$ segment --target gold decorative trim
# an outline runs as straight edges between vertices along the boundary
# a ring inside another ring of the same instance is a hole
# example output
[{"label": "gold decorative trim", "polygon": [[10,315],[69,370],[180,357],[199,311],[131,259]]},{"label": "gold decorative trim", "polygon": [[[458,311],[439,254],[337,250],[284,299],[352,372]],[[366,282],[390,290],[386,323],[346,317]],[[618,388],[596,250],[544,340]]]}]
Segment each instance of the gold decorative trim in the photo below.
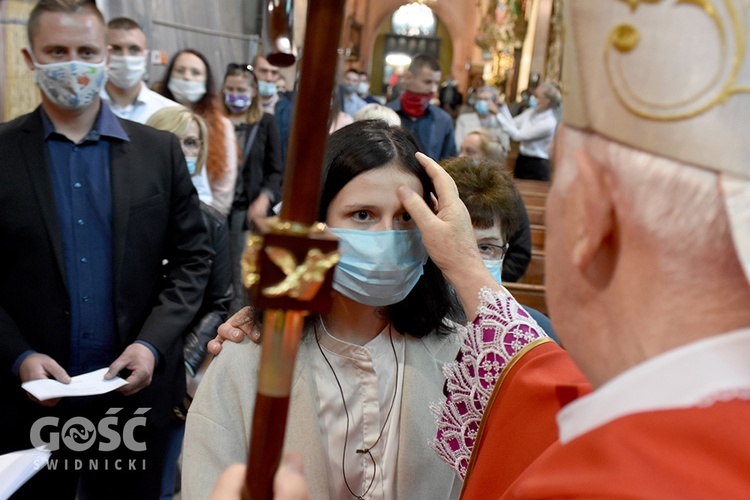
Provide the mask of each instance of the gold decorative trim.
[{"label": "gold decorative trim", "polygon": [[294,253],[285,248],[269,246],[265,250],[270,260],[284,273],[285,277],[282,281],[262,289],[263,295],[270,298],[276,298],[286,296],[302,301],[309,301],[315,298],[326,277],[326,273],[339,261],[340,255],[337,250],[324,254],[319,248],[313,248],[308,251],[303,262],[298,265]]},{"label": "gold decorative trim", "polygon": [[325,223],[317,222],[309,226],[301,223],[290,221],[284,221],[277,217],[272,217],[265,220],[270,230],[276,233],[294,236],[304,236],[322,234],[325,232],[326,228]]},{"label": "gold decorative trim", "polygon": [[[721,46],[721,58],[718,68],[710,81],[691,96],[676,102],[666,103],[649,101],[638,94],[627,82],[621,58],[616,53],[624,54],[633,51],[640,38],[640,34],[636,27],[628,24],[621,24],[615,27],[611,33],[604,51],[604,60],[610,84],[617,98],[626,109],[640,117],[656,121],[676,121],[691,118],[704,113],[718,105],[727,101],[732,94],[750,92],[750,87],[734,85],[745,58],[747,31],[732,0],[723,0],[729,23],[723,20],[713,0],[675,0],[673,7],[689,5],[700,8],[712,21],[718,33]],[[656,4],[665,0],[619,0],[628,4],[633,12],[643,3]],[[731,26],[731,35],[727,29],[727,23]],[[730,53],[730,43],[734,50]]]},{"label": "gold decorative trim", "polygon": [[466,485],[473,470],[476,459],[478,446],[481,440],[485,427],[487,415],[490,413],[502,385],[507,375],[521,358],[527,353],[537,346],[550,342],[554,342],[550,337],[543,337],[533,341],[525,346],[519,351],[507,362],[500,375],[496,383],[489,401],[484,411],[483,417],[479,427],[468,466],[466,475],[463,482],[461,493],[459,498],[463,496]]}]

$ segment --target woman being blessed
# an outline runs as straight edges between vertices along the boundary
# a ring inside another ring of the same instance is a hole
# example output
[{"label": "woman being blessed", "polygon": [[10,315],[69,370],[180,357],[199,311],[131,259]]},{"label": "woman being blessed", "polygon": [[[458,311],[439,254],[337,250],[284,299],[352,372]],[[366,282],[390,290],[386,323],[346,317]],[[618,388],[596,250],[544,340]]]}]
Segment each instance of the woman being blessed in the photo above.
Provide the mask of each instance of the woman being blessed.
[{"label": "woman being blessed", "polygon": [[[465,309],[473,317],[480,304],[477,283],[500,290],[482,262],[464,205],[438,206],[438,214],[459,210],[466,219],[465,233],[445,245],[464,245],[458,254],[466,256],[466,265],[452,265],[445,277],[428,256],[419,232],[402,202],[405,197],[418,197],[430,204],[434,189],[430,177],[440,168],[426,156],[417,153],[416,141],[403,129],[390,127],[383,121],[359,121],[336,132],[329,139],[319,217],[339,239],[341,259],[333,275],[333,301],[330,314],[308,318],[295,365],[284,449],[302,451],[311,499],[387,498],[444,499],[459,498],[462,470],[460,462],[447,465],[429,445],[438,430],[429,406],[445,402],[443,366],[455,360],[466,331],[450,320],[463,318],[446,278],[456,287]],[[202,382],[188,416],[183,471],[183,495],[187,498],[207,498],[221,472],[231,463],[247,461],[261,347],[247,340],[239,344],[225,343],[222,354],[214,360]],[[527,337],[545,336],[532,321],[524,323]],[[496,304],[498,298],[486,291],[486,304]]]}]

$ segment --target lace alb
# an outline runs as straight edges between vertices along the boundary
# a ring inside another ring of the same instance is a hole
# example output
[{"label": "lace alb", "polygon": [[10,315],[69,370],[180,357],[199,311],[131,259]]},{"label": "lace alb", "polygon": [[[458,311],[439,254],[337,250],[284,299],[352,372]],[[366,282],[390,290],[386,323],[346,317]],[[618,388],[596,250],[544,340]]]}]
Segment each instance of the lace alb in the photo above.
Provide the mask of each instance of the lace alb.
[{"label": "lace alb", "polygon": [[431,405],[431,409],[437,420],[438,432],[430,447],[464,479],[483,416],[499,378],[508,362],[528,344],[548,335],[508,292],[495,292],[486,287],[479,291],[480,304],[476,320],[461,330],[463,344],[455,361],[445,366],[447,399],[444,403]]}]

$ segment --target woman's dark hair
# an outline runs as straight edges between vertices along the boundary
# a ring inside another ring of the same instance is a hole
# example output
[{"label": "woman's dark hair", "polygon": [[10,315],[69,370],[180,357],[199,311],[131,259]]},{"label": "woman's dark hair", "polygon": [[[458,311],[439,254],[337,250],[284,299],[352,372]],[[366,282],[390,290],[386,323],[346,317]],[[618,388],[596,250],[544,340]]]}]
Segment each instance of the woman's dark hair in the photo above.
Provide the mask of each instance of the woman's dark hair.
[{"label": "woman's dark hair", "polygon": [[[328,141],[319,214],[319,220],[325,221],[330,203],[342,188],[358,175],[389,164],[396,165],[419,178],[423,188],[425,201],[430,205],[434,189],[430,179],[415,157],[415,153],[419,151],[416,139],[409,131],[399,127],[392,127],[382,120],[362,120],[346,126],[332,134]],[[454,293],[436,265],[429,258],[424,267],[424,273],[407,297],[400,302],[386,307],[386,314],[397,330],[418,337],[423,337],[435,329],[446,334],[449,329],[443,328],[444,317],[460,318],[460,311]]]},{"label": "woman's dark hair", "polygon": [[227,150],[224,139],[226,133],[222,109],[223,105],[219,99],[216,86],[208,60],[199,52],[193,49],[183,49],[173,56],[161,85],[155,86],[155,90],[169,99],[176,100],[168,86],[175,63],[179,56],[186,53],[194,55],[202,61],[206,69],[206,93],[195,105],[193,111],[205,119],[209,127],[208,148],[206,167],[209,181],[213,183],[222,176],[227,175],[229,168],[227,161]]},{"label": "woman's dark hair", "polygon": [[185,53],[193,54],[202,61],[206,69],[206,92],[202,98],[196,103],[194,111],[198,114],[205,117],[210,112],[221,112],[221,107],[217,89],[209,62],[203,54],[193,49],[183,49],[173,56],[167,68],[162,84],[159,88],[160,93],[171,100],[176,101],[175,97],[169,89],[168,86],[175,63],[179,56]]}]

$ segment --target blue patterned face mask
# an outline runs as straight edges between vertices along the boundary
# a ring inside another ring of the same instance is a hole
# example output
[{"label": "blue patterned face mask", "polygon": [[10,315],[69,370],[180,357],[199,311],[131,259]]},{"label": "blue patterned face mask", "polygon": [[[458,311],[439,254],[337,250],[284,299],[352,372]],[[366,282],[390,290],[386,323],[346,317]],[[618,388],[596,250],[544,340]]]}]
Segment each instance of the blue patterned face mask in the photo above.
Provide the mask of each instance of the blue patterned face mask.
[{"label": "blue patterned face mask", "polygon": [[91,104],[99,94],[106,80],[106,74],[105,70],[106,58],[99,63],[90,63],[76,60],[47,64],[38,64],[32,51],[29,47],[27,50],[34,64],[35,70],[35,82],[55,105],[68,110],[75,110],[84,108]]},{"label": "blue patterned face mask", "polygon": [[502,284],[502,271],[503,259],[498,260],[484,260],[485,265],[490,272],[490,273],[497,283]]},{"label": "blue patterned face mask", "polygon": [[367,305],[380,307],[398,303],[410,293],[423,273],[423,266],[428,257],[418,230],[371,231],[335,228],[330,229],[339,239],[340,260],[334,271],[333,282],[333,289],[355,301]]},{"label": "blue patterned face mask", "polygon": [[529,106],[532,108],[536,108],[538,105],[538,100],[536,96],[531,96],[529,99]]}]

